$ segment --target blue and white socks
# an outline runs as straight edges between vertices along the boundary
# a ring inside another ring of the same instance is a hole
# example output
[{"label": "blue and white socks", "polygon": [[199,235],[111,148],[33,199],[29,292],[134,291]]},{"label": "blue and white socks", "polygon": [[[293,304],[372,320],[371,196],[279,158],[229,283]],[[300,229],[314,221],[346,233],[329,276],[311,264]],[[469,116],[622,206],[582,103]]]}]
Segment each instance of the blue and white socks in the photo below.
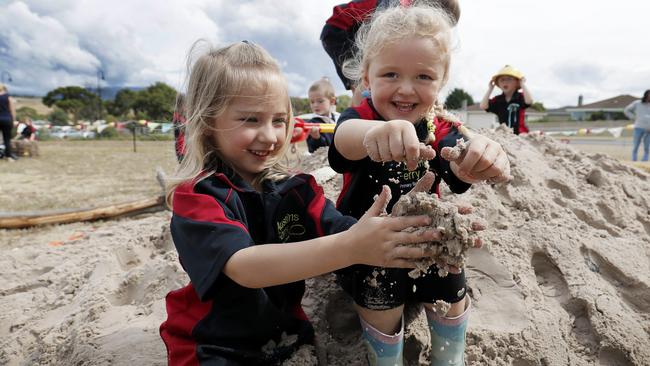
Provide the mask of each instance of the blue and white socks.
[{"label": "blue and white socks", "polygon": [[471,301],[469,296],[465,296],[465,310],[460,316],[450,317],[441,316],[430,310],[425,307],[425,311],[431,334],[432,347],[431,354],[431,366],[449,366],[453,365],[458,366],[464,366],[465,335],[469,316]]},{"label": "blue and white socks", "polygon": [[368,361],[371,366],[403,366],[403,348],[404,324],[402,318],[400,331],[394,335],[387,335],[381,332],[365,321],[360,317],[363,339],[368,349]]}]

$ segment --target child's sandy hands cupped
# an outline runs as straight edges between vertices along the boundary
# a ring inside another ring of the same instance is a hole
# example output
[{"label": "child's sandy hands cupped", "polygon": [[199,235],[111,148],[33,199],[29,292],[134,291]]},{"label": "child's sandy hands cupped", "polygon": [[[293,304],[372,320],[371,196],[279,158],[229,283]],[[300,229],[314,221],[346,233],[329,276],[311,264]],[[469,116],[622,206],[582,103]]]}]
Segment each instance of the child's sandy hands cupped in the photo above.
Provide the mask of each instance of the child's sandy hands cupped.
[{"label": "child's sandy hands cupped", "polygon": [[408,228],[415,228],[429,225],[431,221],[428,216],[413,216],[391,217],[385,215],[385,209],[391,198],[389,186],[383,186],[382,191],[376,198],[374,203],[358,222],[344,233],[349,236],[352,245],[349,246],[351,259],[356,263],[383,267],[402,268],[416,268],[414,261],[433,255],[430,251],[417,247],[406,245],[430,241],[440,240],[441,236],[440,232],[434,229],[428,230],[416,230],[412,232],[403,231]]},{"label": "child's sandy hands cupped", "polygon": [[[410,190],[406,195],[409,196],[414,196],[418,192],[429,192],[435,180],[435,176],[433,172],[427,171],[423,177],[418,180],[415,187]],[[477,233],[486,229],[486,223],[481,219],[474,219],[466,229],[474,236],[474,247],[479,248],[481,247],[483,243],[480,237],[476,236]],[[460,215],[469,215],[473,213],[473,205],[466,203],[458,202],[455,203],[457,210]],[[454,274],[461,273],[461,269],[455,266],[445,263],[436,261],[439,268],[443,268]],[[436,241],[442,241],[443,234],[439,231],[435,233],[437,238]]]},{"label": "child's sandy hands cupped", "polygon": [[430,160],[434,158],[436,154],[435,150],[430,146],[420,142],[413,124],[406,120],[392,120],[380,124],[372,128],[366,132],[363,143],[369,156],[373,161],[384,162],[394,161],[399,162],[404,162],[409,170],[416,170],[419,160]]},{"label": "child's sandy hands cupped", "polygon": [[506,153],[500,144],[485,136],[472,132],[467,145],[459,154],[454,148],[448,147],[443,147],[441,151],[441,157],[451,162],[450,166],[453,172],[458,178],[467,183],[477,183],[483,181],[487,181],[493,183],[502,183],[511,180],[509,160]]}]

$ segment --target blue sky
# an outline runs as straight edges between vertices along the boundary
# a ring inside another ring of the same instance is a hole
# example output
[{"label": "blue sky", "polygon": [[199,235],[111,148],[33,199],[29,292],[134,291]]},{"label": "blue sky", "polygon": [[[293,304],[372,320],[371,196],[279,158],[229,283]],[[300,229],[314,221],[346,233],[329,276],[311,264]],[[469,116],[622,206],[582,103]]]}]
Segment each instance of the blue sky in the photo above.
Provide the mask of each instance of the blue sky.
[{"label": "blue sky", "polygon": [[[104,72],[103,86],[146,86],[161,80],[178,89],[182,88],[185,74],[187,52],[194,41],[202,37],[218,45],[248,39],[263,45],[278,59],[289,81],[291,95],[304,96],[311,82],[323,76],[330,76],[340,94],[345,92],[318,38],[324,23],[340,0],[167,0],[102,1],[98,0],[0,0],[0,70],[11,73],[12,82],[7,83],[12,93],[41,95],[54,88],[67,85],[96,86],[98,69]],[[455,32],[455,43],[450,80],[441,94],[443,101],[450,89],[458,87],[468,91],[477,102],[485,92],[490,76],[505,64],[515,65],[525,73],[534,98],[549,107],[575,105],[581,93],[587,103],[621,94],[640,96],[645,89],[650,89],[650,43],[647,39],[650,2],[639,0],[621,0],[615,3],[603,0],[461,0],[462,15]]]}]

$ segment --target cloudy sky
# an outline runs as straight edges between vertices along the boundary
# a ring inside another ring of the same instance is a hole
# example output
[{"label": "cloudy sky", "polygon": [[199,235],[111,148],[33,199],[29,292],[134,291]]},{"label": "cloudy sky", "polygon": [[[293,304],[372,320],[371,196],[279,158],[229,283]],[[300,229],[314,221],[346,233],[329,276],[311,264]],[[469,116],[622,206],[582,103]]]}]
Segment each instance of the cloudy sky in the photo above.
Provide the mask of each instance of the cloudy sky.
[{"label": "cloudy sky", "polygon": [[[194,41],[202,37],[218,45],[246,39],[260,43],[279,60],[289,80],[291,95],[304,96],[311,82],[323,76],[330,76],[341,94],[345,91],[319,41],[320,30],[335,6],[345,0],[117,0],[0,0],[0,68],[4,82],[8,82],[7,71],[11,76],[10,93],[41,95],[54,88],[67,85],[96,86],[98,69],[106,75],[102,86],[146,86],[161,80],[178,89],[182,88],[185,73],[187,52]],[[640,96],[645,89],[650,89],[650,43],[648,33],[650,2],[642,0],[620,0],[616,2],[601,0],[461,0],[462,15],[457,29],[450,81],[441,94],[443,100],[450,89],[461,88],[467,91],[478,101],[485,92],[490,76],[505,64],[515,65],[525,73],[534,98],[548,107],[575,105],[581,93],[587,103],[621,94]]]}]

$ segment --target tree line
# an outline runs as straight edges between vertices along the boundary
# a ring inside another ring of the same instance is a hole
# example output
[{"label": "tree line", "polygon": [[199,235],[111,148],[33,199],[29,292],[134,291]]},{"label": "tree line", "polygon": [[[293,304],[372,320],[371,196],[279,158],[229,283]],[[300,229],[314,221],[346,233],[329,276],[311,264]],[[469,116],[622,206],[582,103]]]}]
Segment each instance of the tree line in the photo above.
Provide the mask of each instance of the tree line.
[{"label": "tree line", "polygon": [[48,92],[42,99],[43,104],[54,109],[47,115],[39,115],[35,109],[28,107],[19,108],[16,112],[17,118],[28,117],[35,119],[46,119],[54,125],[65,125],[83,120],[91,121],[102,119],[110,122],[119,120],[140,119],[162,121],[171,121],[174,110],[177,91],[170,86],[162,82],[158,82],[142,90],[134,90],[126,88],[120,89],[112,100],[101,100],[97,94],[79,86],[68,86],[56,88]]},{"label": "tree line", "polygon": [[[17,110],[17,118],[28,117],[35,119],[46,119],[55,125],[63,125],[81,120],[92,120],[103,119],[110,122],[120,120],[139,119],[163,121],[171,121],[174,110],[177,91],[163,82],[158,82],[142,90],[134,90],[126,88],[120,89],[112,100],[101,100],[97,94],[79,86],[70,86],[60,87],[50,91],[42,99],[44,104],[54,109],[46,116],[40,115],[33,108],[23,107]],[[463,89],[455,88],[446,96],[445,107],[451,110],[460,110],[465,100],[468,106],[474,104],[472,96]],[[308,98],[292,97],[291,101],[295,115],[311,113]],[[350,106],[351,98],[347,95],[337,96],[337,111],[341,112]],[[533,105],[533,109],[545,111],[544,105],[538,102]]]}]

